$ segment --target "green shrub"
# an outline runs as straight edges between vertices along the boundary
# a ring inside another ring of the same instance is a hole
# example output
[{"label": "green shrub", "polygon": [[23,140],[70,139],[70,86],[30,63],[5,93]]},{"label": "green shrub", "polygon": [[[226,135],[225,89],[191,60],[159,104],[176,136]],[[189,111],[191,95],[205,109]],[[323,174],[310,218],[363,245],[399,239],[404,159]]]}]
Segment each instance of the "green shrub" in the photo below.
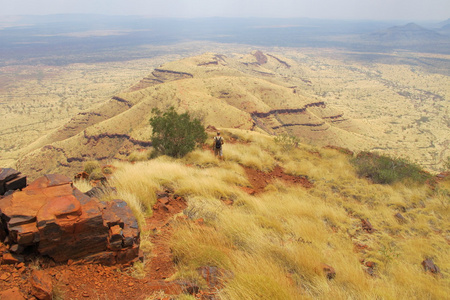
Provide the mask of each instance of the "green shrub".
[{"label": "green shrub", "polygon": [[89,174],[91,174],[93,170],[101,168],[100,167],[100,163],[97,161],[86,161],[84,165],[84,171],[88,173]]},{"label": "green shrub", "polygon": [[99,168],[97,168],[93,170],[92,171],[90,174],[89,179],[92,180],[100,180],[105,179],[105,177],[101,169]]},{"label": "green shrub", "polygon": [[128,161],[131,162],[144,161],[148,160],[150,156],[148,152],[147,151],[143,152],[135,152],[137,151],[130,153],[128,157]]},{"label": "green shrub", "polygon": [[205,142],[207,138],[207,135],[204,127],[201,123],[199,119],[192,119],[188,113],[178,114],[172,106],[166,112],[162,113],[159,109],[155,108],[151,112],[155,114],[150,120],[150,124],[153,128],[152,139],[153,146],[158,153],[174,157],[181,157],[192,151],[196,146]]},{"label": "green shrub", "polygon": [[383,184],[391,184],[396,182],[409,180],[415,182],[424,184],[427,179],[431,178],[431,175],[424,171],[417,165],[402,158],[393,158],[386,156],[368,152],[361,152],[354,159],[350,160],[355,167],[359,176],[371,179],[373,182]]},{"label": "green shrub", "polygon": [[284,151],[289,151],[298,146],[300,140],[298,137],[290,135],[284,134],[276,136],[274,140],[276,144],[280,145]]},{"label": "green shrub", "polygon": [[105,174],[109,175],[113,173],[113,169],[110,167],[104,167],[102,170],[103,174]]}]

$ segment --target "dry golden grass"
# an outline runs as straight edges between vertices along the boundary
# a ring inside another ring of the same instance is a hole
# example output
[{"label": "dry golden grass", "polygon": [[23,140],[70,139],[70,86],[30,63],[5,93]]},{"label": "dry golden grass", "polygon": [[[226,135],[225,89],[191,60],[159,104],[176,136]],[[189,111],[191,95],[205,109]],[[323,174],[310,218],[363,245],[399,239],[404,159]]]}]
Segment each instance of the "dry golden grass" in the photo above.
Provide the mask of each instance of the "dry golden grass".
[{"label": "dry golden grass", "polygon": [[82,192],[84,193],[92,189],[93,188],[89,181],[82,179],[77,179],[73,181],[73,185]]},{"label": "dry golden grass", "polygon": [[[441,183],[435,191],[426,186],[417,186],[400,183],[392,186],[371,184],[364,179],[357,178],[347,156],[334,150],[317,148],[302,144],[291,151],[283,151],[269,136],[238,130],[224,130],[224,136],[231,136],[249,144],[226,145],[234,155],[222,162],[214,158],[209,150],[197,150],[183,159],[176,160],[164,157],[134,164],[118,163],[114,181],[119,191],[133,195],[144,211],[151,207],[155,191],[165,186],[172,188],[188,200],[188,206],[184,212],[189,220],[174,221],[175,230],[170,244],[178,270],[175,277],[192,281],[205,288],[206,283],[195,270],[201,266],[217,266],[233,272],[234,276],[228,280],[220,295],[224,299],[445,299],[450,292],[450,274],[448,234],[450,223],[448,197],[449,187],[447,181]],[[305,175],[314,180],[314,187],[309,190],[274,180],[263,193],[253,197],[245,193],[238,187],[249,185],[240,164],[245,164],[247,152],[261,160],[247,165],[268,171],[272,165],[279,164],[292,174]],[[441,276],[424,272],[421,262],[429,257],[441,268]],[[321,268],[322,262],[336,269],[336,277],[328,281]],[[368,218],[376,231],[370,234],[362,230],[361,219]],[[376,263],[373,277],[367,274],[362,262],[372,261]],[[401,224],[394,216],[399,211],[407,221]],[[227,206],[222,202],[224,198],[232,199],[235,205]],[[204,218],[204,226],[189,221]],[[365,250],[355,250],[356,244],[368,246]]]}]

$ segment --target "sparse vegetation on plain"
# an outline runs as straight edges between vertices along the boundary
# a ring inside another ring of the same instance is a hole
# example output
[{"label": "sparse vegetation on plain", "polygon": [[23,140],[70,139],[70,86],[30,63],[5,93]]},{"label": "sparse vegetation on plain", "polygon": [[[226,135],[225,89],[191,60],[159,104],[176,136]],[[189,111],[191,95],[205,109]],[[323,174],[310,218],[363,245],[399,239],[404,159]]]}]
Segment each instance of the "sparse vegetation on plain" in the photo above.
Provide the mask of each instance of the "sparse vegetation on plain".
[{"label": "sparse vegetation on plain", "polygon": [[[146,162],[126,163],[113,163],[116,168],[111,184],[117,187],[118,193],[142,217],[149,213],[155,200],[155,192],[165,187],[186,198],[189,204],[184,213],[189,220],[175,218],[171,247],[178,272],[174,277],[194,282],[201,287],[207,285],[196,270],[202,266],[216,266],[232,272],[220,294],[221,299],[327,299],[331,297],[341,299],[357,298],[378,299],[444,299],[450,292],[450,265],[447,258],[450,254],[446,230],[450,225],[450,207],[445,199],[450,185],[448,178],[433,189],[426,185],[411,185],[401,181],[388,185],[377,185],[359,177],[351,162],[351,157],[333,149],[317,148],[302,144],[287,153],[271,136],[233,129],[222,131],[224,136],[233,136],[239,142],[233,150],[234,155],[224,161],[214,160],[209,150],[195,150],[180,160],[164,156]],[[241,187],[251,187],[242,167],[246,160],[237,160],[238,152],[243,156],[249,153],[257,158],[246,166],[268,171],[271,165],[278,164],[291,174],[306,176],[314,180],[314,186],[308,189],[273,178],[262,192],[250,196]],[[430,257],[440,268],[441,274],[426,272],[420,263]],[[323,264],[332,266],[337,274],[329,280],[323,270]],[[369,220],[373,230],[367,232],[361,220]],[[232,200],[233,205],[226,205],[224,199]],[[272,162],[260,161],[270,157]],[[193,222],[201,217],[202,223]]]}]

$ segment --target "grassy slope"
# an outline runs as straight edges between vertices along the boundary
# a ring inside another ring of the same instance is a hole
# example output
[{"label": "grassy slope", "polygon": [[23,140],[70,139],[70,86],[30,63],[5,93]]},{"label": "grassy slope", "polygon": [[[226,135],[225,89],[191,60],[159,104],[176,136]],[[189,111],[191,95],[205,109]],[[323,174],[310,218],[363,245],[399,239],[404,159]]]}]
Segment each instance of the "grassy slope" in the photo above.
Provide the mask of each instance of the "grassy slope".
[{"label": "grassy slope", "polygon": [[[221,60],[211,53],[165,64],[162,68],[166,70],[192,74],[194,78],[171,80],[170,73],[157,74],[163,83],[117,94],[126,104],[113,99],[102,106],[93,110],[88,116],[84,115],[75,117],[63,128],[31,145],[27,150],[28,154],[20,159],[17,166],[21,171],[35,177],[43,174],[56,172],[69,175],[79,168],[85,157],[101,160],[112,158],[122,158],[119,153],[128,153],[139,146],[131,146],[122,136],[126,135],[136,140],[149,142],[151,129],[148,123],[152,108],[157,107],[164,109],[171,106],[177,107],[178,111],[189,111],[192,115],[200,117],[204,124],[228,128],[251,129],[255,124],[251,112],[267,112],[274,109],[301,109],[313,103],[322,102],[317,98],[303,93],[301,89],[294,91],[283,76],[288,69],[271,57],[264,67],[253,64],[254,56]],[[367,145],[371,143],[353,131],[359,132],[350,119],[337,125],[322,118],[341,114],[332,108],[319,106],[307,109],[304,113],[296,114],[283,113],[256,120],[258,130],[267,130],[272,133],[272,128],[286,123],[319,125],[318,127],[304,126],[295,126],[277,129],[276,133],[294,130],[293,134],[300,135],[306,139],[310,138],[320,145],[333,144],[357,150],[367,149]],[[49,144],[53,147],[44,147]]]},{"label": "grassy slope", "polygon": [[[150,209],[155,200],[155,192],[163,187],[170,187],[188,200],[189,206],[184,213],[192,220],[202,218],[206,221],[203,226],[193,222],[175,221],[175,233],[172,240],[172,247],[177,263],[178,272],[175,276],[205,284],[195,270],[201,266],[212,265],[231,270],[235,275],[221,292],[222,299],[328,299],[332,297],[338,299],[445,299],[450,293],[449,199],[450,181],[442,182],[434,192],[429,187],[400,184],[393,186],[375,185],[357,177],[348,157],[334,150],[317,148],[302,144],[297,148],[287,151],[275,143],[271,136],[235,129],[223,131],[227,141],[232,135],[240,143],[224,145],[225,161],[217,161],[209,150],[197,150],[179,161],[165,157],[133,164],[119,163],[112,184],[116,186],[121,197],[128,201],[143,222],[145,211]],[[249,185],[241,165],[261,170],[271,170],[277,163],[293,175],[307,175],[316,184],[309,190],[277,181],[267,185],[265,193],[249,196],[240,187]],[[421,263],[425,258],[432,258],[441,270],[441,277],[424,272]],[[327,280],[320,267],[322,262],[335,268],[337,274],[334,280]],[[371,277],[365,271],[362,260],[376,262],[375,276]],[[362,230],[361,219],[369,218],[376,231],[370,234]],[[400,211],[408,222],[400,224],[393,215]],[[220,199],[234,199],[234,206],[226,206]],[[355,244],[368,246],[363,250],[355,250]],[[144,233],[143,240],[149,246]]]}]

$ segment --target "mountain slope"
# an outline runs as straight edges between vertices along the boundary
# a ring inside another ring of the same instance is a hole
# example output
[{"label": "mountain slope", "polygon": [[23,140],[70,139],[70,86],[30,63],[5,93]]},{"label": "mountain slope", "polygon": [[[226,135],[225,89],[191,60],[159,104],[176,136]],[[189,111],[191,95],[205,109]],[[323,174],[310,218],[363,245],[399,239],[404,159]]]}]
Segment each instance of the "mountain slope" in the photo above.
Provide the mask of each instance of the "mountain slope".
[{"label": "mountain slope", "polygon": [[90,159],[103,160],[114,158],[123,159],[134,150],[151,145],[151,129],[148,123],[152,108],[157,107],[163,109],[173,106],[180,111],[188,111],[193,115],[201,118],[204,124],[222,128],[236,128],[261,131],[272,134],[286,133],[295,135],[322,145],[330,144],[359,150],[371,143],[359,135],[364,129],[355,122],[345,117],[342,112],[327,106],[324,100],[303,92],[302,87],[309,84],[308,80],[294,76],[291,67],[296,62],[257,51],[249,55],[230,57],[214,54],[206,54],[169,63],[155,70],[148,76],[127,90],[113,97],[104,105],[89,112],[80,114],[59,130],[39,141],[30,147],[31,152],[20,160],[18,164],[19,168],[32,176],[56,171],[69,174],[76,168],[80,168],[83,161]]},{"label": "mountain slope", "polygon": [[[303,143],[290,147],[265,134],[236,129],[226,129],[221,132],[226,140],[224,161],[216,159],[211,151],[198,149],[180,160],[163,157],[133,164],[115,163],[117,168],[111,183],[126,199],[142,201],[140,207],[164,208],[154,198],[157,191],[167,188],[187,200],[188,207],[167,224],[174,229],[170,242],[171,253],[177,272],[171,278],[194,283],[202,289],[212,282],[198,271],[206,267],[211,271],[211,277],[223,283],[211,292],[224,299],[328,299],[332,298],[403,299],[444,299],[450,291],[449,279],[450,265],[447,258],[450,253],[448,230],[450,224],[448,198],[450,180],[444,178],[434,187],[401,182],[394,185],[371,184],[366,178],[358,178],[350,161],[352,157],[335,150],[311,146]],[[426,268],[422,262],[430,258],[441,271],[434,272]],[[312,184],[304,185],[305,180]]]}]

